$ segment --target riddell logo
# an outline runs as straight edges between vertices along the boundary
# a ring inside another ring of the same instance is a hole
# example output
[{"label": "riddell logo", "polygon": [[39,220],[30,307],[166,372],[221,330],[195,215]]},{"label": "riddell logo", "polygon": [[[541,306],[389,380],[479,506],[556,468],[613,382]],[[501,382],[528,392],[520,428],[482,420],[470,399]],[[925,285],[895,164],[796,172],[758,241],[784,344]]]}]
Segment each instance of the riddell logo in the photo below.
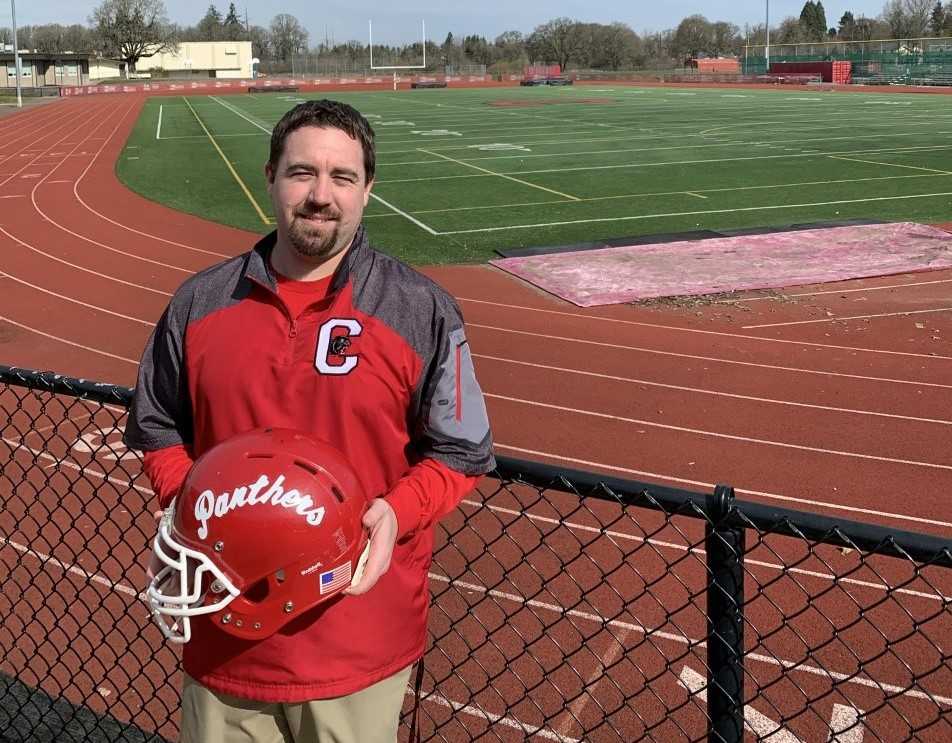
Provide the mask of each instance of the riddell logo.
[{"label": "riddell logo", "polygon": [[195,519],[201,524],[198,530],[198,536],[202,539],[207,538],[209,532],[208,523],[212,518],[221,518],[233,511],[250,506],[269,505],[293,510],[312,526],[319,526],[323,521],[325,510],[324,506],[316,506],[311,496],[294,489],[284,490],[285,475],[278,475],[273,482],[265,475],[261,475],[255,482],[217,495],[211,490],[205,490],[197,498],[194,511]]}]

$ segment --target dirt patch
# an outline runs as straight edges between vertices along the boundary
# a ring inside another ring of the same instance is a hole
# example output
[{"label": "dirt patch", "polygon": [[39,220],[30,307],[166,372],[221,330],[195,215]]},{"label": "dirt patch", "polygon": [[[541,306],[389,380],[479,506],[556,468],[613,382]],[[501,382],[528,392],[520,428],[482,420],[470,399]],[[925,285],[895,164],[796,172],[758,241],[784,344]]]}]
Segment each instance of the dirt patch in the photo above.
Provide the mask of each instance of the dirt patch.
[{"label": "dirt patch", "polygon": [[489,101],[488,105],[496,107],[511,108],[521,108],[538,107],[550,105],[560,105],[569,103],[574,104],[601,105],[615,103],[614,99],[604,98],[564,99],[555,99],[518,100],[500,99]]}]

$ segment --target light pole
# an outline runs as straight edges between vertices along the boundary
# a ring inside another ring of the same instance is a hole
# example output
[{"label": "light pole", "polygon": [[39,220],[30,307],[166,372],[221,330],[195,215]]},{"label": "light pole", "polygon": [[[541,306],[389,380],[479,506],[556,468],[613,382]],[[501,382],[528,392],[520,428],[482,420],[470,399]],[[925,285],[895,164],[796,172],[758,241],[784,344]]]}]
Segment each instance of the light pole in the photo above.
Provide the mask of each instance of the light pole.
[{"label": "light pole", "polygon": [[15,65],[17,101],[17,106],[22,109],[21,78],[21,61],[19,55],[17,37],[17,30],[15,6],[15,0],[11,0],[13,41]]},{"label": "light pole", "polygon": [[769,14],[769,0],[766,0],[766,10],[765,31],[766,35],[765,54],[766,68],[765,73],[769,74],[770,58],[770,43]]}]

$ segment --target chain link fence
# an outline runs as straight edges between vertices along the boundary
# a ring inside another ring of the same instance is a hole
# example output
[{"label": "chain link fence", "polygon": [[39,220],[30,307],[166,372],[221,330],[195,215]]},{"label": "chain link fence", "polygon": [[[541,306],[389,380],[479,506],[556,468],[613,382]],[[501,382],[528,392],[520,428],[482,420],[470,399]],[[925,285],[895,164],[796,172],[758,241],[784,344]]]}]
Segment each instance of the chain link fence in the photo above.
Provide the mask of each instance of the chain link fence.
[{"label": "chain link fence", "polygon": [[[498,470],[438,526],[431,578],[430,640],[418,699],[408,691],[400,740],[409,739],[414,705],[422,741],[743,741],[949,741],[952,733],[952,541],[737,501],[727,486],[704,495],[502,458]],[[0,366],[0,741],[172,741],[177,739],[179,658],[152,624],[141,596],[155,504],[137,455],[120,443],[131,390]]]}]

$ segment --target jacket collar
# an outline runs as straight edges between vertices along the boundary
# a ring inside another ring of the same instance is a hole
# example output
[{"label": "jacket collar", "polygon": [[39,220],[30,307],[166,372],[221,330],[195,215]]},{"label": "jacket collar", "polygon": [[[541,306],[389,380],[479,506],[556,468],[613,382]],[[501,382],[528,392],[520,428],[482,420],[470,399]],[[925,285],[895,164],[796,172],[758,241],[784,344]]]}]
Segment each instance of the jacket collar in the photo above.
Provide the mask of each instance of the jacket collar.
[{"label": "jacket collar", "polygon": [[[277,232],[273,231],[259,240],[248,254],[243,273],[245,277],[269,289],[273,292],[277,292],[277,282],[270,261],[270,255],[276,243]],[[331,281],[330,292],[336,292],[346,284],[355,268],[365,261],[369,256],[370,251],[369,240],[363,225],[359,225],[352,242]]]}]

